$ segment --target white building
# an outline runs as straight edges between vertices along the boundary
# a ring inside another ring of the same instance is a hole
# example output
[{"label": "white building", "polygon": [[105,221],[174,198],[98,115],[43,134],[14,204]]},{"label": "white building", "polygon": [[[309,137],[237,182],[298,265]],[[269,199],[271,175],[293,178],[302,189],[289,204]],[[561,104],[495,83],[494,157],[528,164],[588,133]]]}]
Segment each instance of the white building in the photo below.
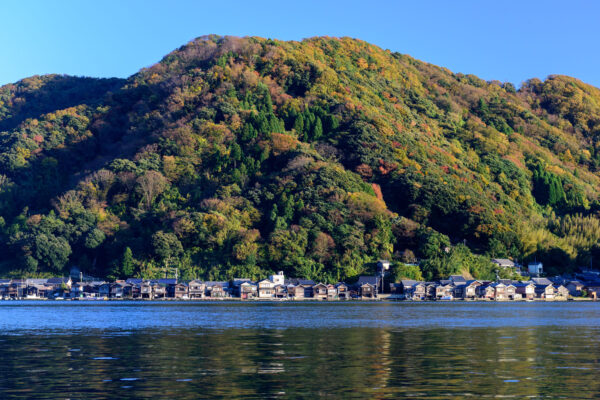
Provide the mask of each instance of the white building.
[{"label": "white building", "polygon": [[274,297],[275,291],[275,285],[271,280],[267,279],[264,279],[258,282],[258,297],[261,298],[270,298]]},{"label": "white building", "polygon": [[285,282],[283,271],[279,271],[276,275],[271,275],[269,279],[275,285],[284,285],[284,280]]},{"label": "white building", "polygon": [[534,262],[530,262],[528,265],[528,271],[531,276],[535,275],[540,276],[543,272],[543,266],[542,262],[536,262],[538,261]]}]

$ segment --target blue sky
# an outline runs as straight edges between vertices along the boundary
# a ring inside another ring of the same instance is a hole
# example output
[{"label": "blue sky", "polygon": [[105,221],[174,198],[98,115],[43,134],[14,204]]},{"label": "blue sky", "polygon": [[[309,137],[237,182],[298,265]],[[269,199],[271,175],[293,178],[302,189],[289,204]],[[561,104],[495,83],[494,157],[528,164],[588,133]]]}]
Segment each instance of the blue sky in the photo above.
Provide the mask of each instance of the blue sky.
[{"label": "blue sky", "polygon": [[455,72],[473,73],[487,80],[495,79],[519,84],[530,77],[544,78],[550,74],[566,74],[600,87],[600,2],[589,0],[547,1],[475,1],[416,1],[275,1],[248,0],[244,1],[132,0],[65,0],[61,1],[1,0],[0,8],[0,84],[12,82],[34,74],[55,73],[102,77],[125,77],[158,61],[169,52],[196,37],[211,33],[244,36],[248,35],[293,40],[322,35],[355,37],[450,69]]}]

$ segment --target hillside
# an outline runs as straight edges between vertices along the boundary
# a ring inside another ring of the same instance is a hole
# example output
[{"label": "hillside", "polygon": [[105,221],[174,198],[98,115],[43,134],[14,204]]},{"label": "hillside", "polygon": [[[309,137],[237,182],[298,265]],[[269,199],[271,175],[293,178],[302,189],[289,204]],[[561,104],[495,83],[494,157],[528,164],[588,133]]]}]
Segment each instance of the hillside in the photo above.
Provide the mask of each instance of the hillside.
[{"label": "hillside", "polygon": [[[488,257],[542,260],[551,272],[569,271],[599,256],[600,221],[597,191],[600,186],[600,90],[567,76],[550,76],[544,81],[530,79],[517,91],[511,83],[486,82],[472,75],[463,75],[352,39],[323,37],[294,42],[247,38],[207,36],[195,40],[167,55],[162,61],[124,80],[49,76],[37,76],[0,88],[0,275],[62,274],[73,265],[94,276],[160,276],[165,266],[178,267],[184,278],[228,279],[237,276],[259,277],[280,269],[291,275],[324,281],[349,280],[371,270],[378,257],[395,260],[395,276],[435,278],[459,271],[486,279],[495,275]],[[402,265],[417,258],[424,260],[419,268]]]}]

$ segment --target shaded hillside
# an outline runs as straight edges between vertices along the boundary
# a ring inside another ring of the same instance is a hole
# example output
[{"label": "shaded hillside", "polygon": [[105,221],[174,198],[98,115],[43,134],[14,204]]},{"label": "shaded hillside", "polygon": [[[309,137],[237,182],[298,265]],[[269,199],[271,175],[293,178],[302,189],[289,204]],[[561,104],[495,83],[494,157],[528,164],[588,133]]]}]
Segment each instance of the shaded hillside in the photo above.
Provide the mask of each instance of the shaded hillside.
[{"label": "shaded hillside", "polygon": [[[169,54],[159,63],[123,81],[59,77],[34,77],[0,89],[0,261],[6,273],[59,273],[73,264],[95,276],[158,275],[165,266],[178,266],[184,277],[229,278],[236,276],[262,277],[269,271],[283,269],[287,274],[327,281],[349,279],[368,271],[379,257],[398,261],[396,276],[433,278],[461,271],[483,278],[495,275],[486,256],[541,259],[557,271],[588,263],[597,250],[600,231],[597,191],[599,184],[600,90],[563,75],[527,81],[518,92],[510,83],[486,82],[474,76],[458,74],[354,39],[315,38],[297,42],[211,36],[198,39]],[[419,269],[399,264],[426,258]]]}]

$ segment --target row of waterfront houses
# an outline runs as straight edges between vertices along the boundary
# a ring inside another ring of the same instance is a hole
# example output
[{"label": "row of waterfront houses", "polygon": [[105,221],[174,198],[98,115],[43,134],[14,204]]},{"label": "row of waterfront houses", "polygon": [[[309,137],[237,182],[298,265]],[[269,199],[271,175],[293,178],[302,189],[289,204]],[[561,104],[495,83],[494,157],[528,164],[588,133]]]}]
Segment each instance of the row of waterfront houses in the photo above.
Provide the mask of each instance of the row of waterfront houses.
[{"label": "row of waterfront houses", "polygon": [[160,299],[164,298],[185,299],[214,299],[235,298],[246,299],[335,300],[390,298],[401,300],[501,300],[566,299],[570,296],[575,297],[585,294],[595,298],[600,292],[600,281],[581,282],[576,280],[558,283],[545,278],[532,278],[528,281],[499,280],[495,281],[468,280],[459,275],[453,275],[449,279],[432,282],[405,280],[387,285],[383,284],[382,276],[361,276],[356,283],[348,284],[341,282],[334,284],[317,283],[311,280],[299,279],[286,279],[282,271],[265,279],[258,281],[242,278],[229,281],[208,281],[194,280],[187,282],[180,282],[176,279],[145,280],[134,278],[112,282],[97,281],[75,282],[68,278],[0,280],[0,299],[7,299],[147,299]]},{"label": "row of waterfront houses", "polygon": [[359,298],[376,298],[380,293],[379,286],[381,281],[379,277],[371,276],[360,277],[357,283],[349,285],[342,282],[335,284],[326,284],[304,279],[286,279],[282,271],[260,281],[243,278],[226,281],[208,281],[194,280],[187,282],[180,282],[176,279],[164,279],[148,280],[133,278],[113,282],[97,281],[89,281],[73,282],[71,278],[27,279],[0,280],[0,299],[7,299],[130,299],[159,299],[164,298],[187,299],[219,299],[230,298],[253,299],[308,299],[331,300]]},{"label": "row of waterfront houses", "polygon": [[551,300],[565,300],[571,297],[580,297],[584,292],[595,298],[600,294],[600,281],[582,283],[578,281],[572,281],[561,283],[557,283],[543,277],[533,278],[527,281],[519,281],[503,279],[495,281],[468,280],[458,275],[452,275],[450,279],[433,282],[423,282],[411,280],[403,280],[399,283],[390,284],[391,293],[400,299],[413,300],[450,300],[454,299],[475,300],[495,300],[499,301],[512,300],[532,300],[536,299]]}]

